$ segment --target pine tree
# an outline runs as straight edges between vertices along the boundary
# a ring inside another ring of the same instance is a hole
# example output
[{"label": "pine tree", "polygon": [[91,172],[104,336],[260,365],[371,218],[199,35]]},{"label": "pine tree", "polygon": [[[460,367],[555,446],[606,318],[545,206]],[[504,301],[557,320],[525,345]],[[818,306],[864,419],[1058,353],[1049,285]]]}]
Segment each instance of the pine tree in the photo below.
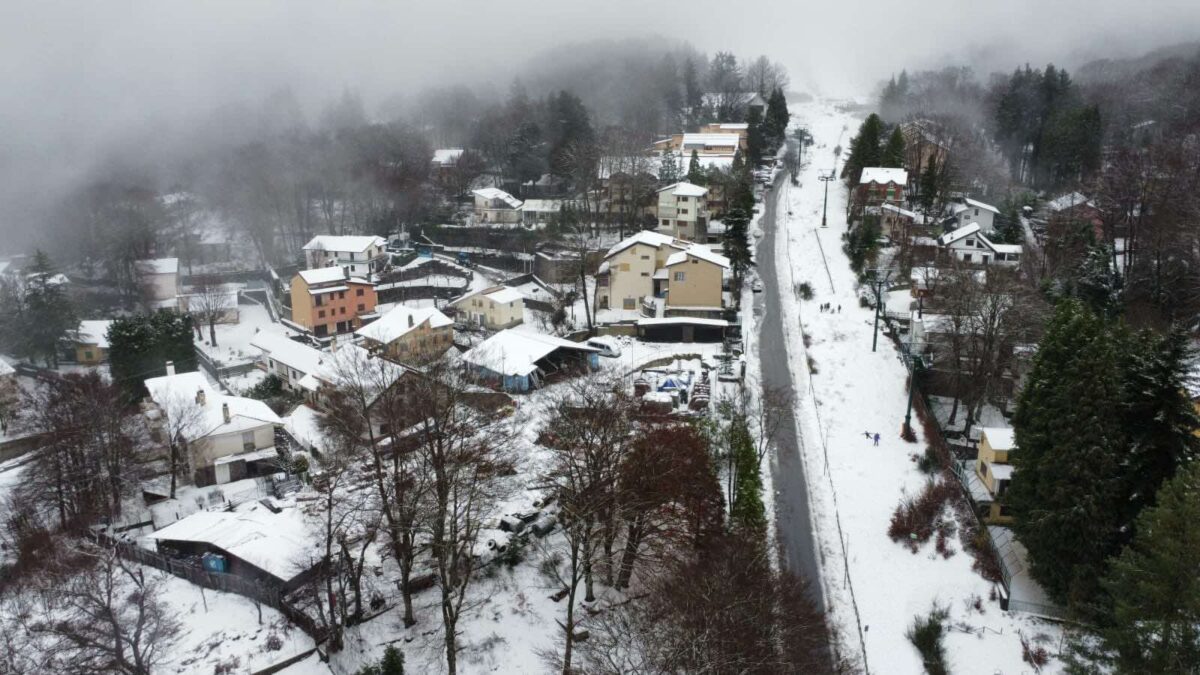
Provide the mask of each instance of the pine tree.
[{"label": "pine tree", "polygon": [[48,367],[57,367],[58,356],[62,341],[70,332],[78,329],[79,323],[75,308],[58,276],[49,256],[39,249],[35,254],[33,265],[27,271],[24,301],[28,322],[19,328],[26,336],[21,342],[28,358],[41,358]]},{"label": "pine tree", "polygon": [[1028,550],[1031,573],[1053,599],[1082,611],[1100,595],[1098,585],[1107,561],[1119,548],[1119,529],[1124,508],[1118,501],[1122,491],[1121,460],[1125,445],[1120,403],[1121,386],[1115,343],[1102,321],[1075,299],[1062,300],[1042,340],[1029,379],[1019,398],[1014,424],[1018,450],[1014,454],[1015,473],[1006,497],[1014,515],[1014,532]]},{"label": "pine tree", "polygon": [[693,148],[689,164],[687,176],[687,181],[693,184],[699,185],[703,185],[707,182],[705,174],[699,160],[698,151]]},{"label": "pine tree", "polygon": [[940,174],[938,164],[936,160],[930,160],[920,178],[920,198],[921,204],[927,213],[934,210],[940,190]]},{"label": "pine tree", "polygon": [[1156,506],[1147,509],[1137,519],[1137,536],[1115,561],[1103,584],[1113,598],[1112,626],[1100,631],[1104,654],[1101,659],[1121,673],[1200,673],[1200,463],[1191,462],[1159,490]]},{"label": "pine tree", "polygon": [[1200,426],[1200,419],[1190,399],[1189,386],[1189,370],[1194,357],[1187,332],[1179,327],[1164,335],[1145,331],[1129,341],[1124,381],[1125,427],[1130,437],[1129,448],[1125,456],[1126,496],[1122,501],[1127,507],[1125,522],[1131,525],[1143,508],[1153,505],[1155,497],[1162,485],[1172,478],[1180,468],[1192,462],[1200,450],[1200,439],[1195,435]]},{"label": "pine tree", "polygon": [[790,114],[787,107],[786,98],[781,89],[777,88],[770,93],[763,123],[764,137],[767,143],[767,147],[771,149],[777,149],[784,139],[787,127],[790,121]]},{"label": "pine tree", "polygon": [[759,166],[762,162],[763,155],[767,148],[764,136],[762,112],[758,107],[751,109],[747,119],[748,125],[747,150],[748,162],[753,166]]},{"label": "pine tree", "polygon": [[1089,247],[1087,253],[1076,267],[1068,285],[1068,290],[1085,303],[1097,314],[1103,317],[1113,317],[1119,309],[1120,304],[1118,280],[1112,268],[1112,253],[1110,248],[1105,245],[1094,245]]},{"label": "pine tree", "polygon": [[900,128],[896,127],[891,134],[883,151],[881,161],[881,166],[892,168],[903,168],[905,161],[905,140],[902,132]]},{"label": "pine tree", "polygon": [[863,168],[879,166],[882,155],[881,144],[882,122],[877,114],[871,113],[860,126],[858,134],[850,141],[850,154],[843,168],[842,177],[848,179],[848,183],[853,186],[858,184]]},{"label": "pine tree", "polygon": [[140,315],[115,319],[110,326],[107,337],[110,345],[109,365],[113,380],[124,389],[131,400],[136,400],[145,394],[143,380],[165,374],[165,363],[170,360],[178,373],[197,370],[197,362],[192,336],[192,320],[190,316],[170,311],[159,311],[152,315]]},{"label": "pine tree", "polygon": [[681,177],[681,170],[678,157],[674,152],[669,149],[664,148],[661,154],[659,170],[659,181],[666,184],[672,184],[679,181]]}]

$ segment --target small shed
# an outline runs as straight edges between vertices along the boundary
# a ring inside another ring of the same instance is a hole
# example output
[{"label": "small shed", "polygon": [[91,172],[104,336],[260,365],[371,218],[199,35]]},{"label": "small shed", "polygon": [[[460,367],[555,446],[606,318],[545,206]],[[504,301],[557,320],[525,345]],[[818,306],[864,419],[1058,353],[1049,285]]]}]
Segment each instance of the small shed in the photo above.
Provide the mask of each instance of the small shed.
[{"label": "small shed", "polygon": [[729,322],[724,320],[681,316],[682,317],[644,318],[637,321],[638,337],[648,341],[675,342],[723,342]]},{"label": "small shed", "polygon": [[583,373],[599,367],[599,350],[583,344],[548,335],[509,329],[499,332],[463,354],[463,360],[474,375],[483,381],[501,386],[506,392],[526,392],[542,386],[549,380]]}]

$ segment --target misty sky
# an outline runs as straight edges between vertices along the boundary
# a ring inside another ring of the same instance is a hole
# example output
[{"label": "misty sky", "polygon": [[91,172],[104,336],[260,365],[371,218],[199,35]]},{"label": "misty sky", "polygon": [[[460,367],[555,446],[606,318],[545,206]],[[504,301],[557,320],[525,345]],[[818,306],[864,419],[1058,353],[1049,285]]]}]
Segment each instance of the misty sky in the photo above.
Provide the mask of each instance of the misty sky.
[{"label": "misty sky", "polygon": [[435,2],[300,0],[86,1],[75,2],[0,0],[0,180],[8,189],[39,190],[37,160],[69,150],[75,164],[85,165],[88,152],[140,125],[185,120],[229,101],[257,101],[282,86],[289,86],[311,112],[347,87],[360,91],[369,109],[388,96],[413,92],[424,84],[447,79],[473,85],[490,83],[503,92],[524,63],[539,50],[564,42],[655,35],[685,39],[702,51],[730,50],[743,57],[764,54],[787,65],[795,88],[838,95],[866,94],[875,81],[898,69],[971,62],[980,70],[1009,69],[1023,61],[1073,64],[1104,55],[1121,56],[1200,37],[1200,3],[1196,0],[1059,0],[856,2],[664,0],[439,0]]}]

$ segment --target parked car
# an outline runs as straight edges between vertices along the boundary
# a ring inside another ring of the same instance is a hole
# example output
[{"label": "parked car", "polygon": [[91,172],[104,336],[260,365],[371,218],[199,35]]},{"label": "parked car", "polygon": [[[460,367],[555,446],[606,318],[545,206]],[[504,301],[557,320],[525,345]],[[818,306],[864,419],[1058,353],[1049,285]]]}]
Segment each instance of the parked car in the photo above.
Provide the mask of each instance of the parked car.
[{"label": "parked car", "polygon": [[603,336],[588,339],[585,344],[598,350],[601,357],[616,358],[621,357],[621,350],[615,341],[610,338]]}]

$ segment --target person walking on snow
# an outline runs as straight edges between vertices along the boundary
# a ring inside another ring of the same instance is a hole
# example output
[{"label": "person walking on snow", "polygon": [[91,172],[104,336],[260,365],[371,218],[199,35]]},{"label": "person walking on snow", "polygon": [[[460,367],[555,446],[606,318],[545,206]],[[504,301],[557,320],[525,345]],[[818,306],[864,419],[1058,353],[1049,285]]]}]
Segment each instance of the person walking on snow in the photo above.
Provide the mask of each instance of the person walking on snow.
[{"label": "person walking on snow", "polygon": [[875,433],[874,438],[874,446],[878,447],[880,439],[880,435],[879,433]]}]

